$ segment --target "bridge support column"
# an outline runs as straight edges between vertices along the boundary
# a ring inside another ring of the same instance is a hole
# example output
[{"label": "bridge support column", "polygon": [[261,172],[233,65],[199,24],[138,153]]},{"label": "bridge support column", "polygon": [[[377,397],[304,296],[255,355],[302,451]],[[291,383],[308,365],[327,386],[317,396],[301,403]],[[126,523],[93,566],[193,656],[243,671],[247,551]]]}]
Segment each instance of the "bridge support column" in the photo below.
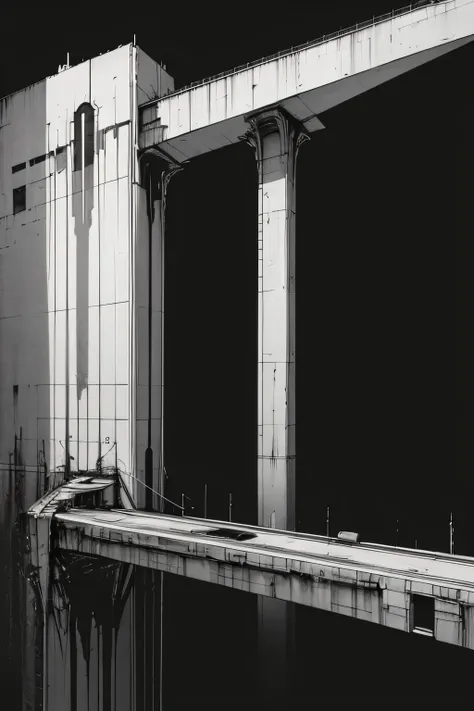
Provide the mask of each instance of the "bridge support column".
[{"label": "bridge support column", "polygon": [[[295,290],[295,193],[296,161],[299,148],[308,137],[292,118],[276,108],[246,118],[251,127],[245,138],[255,148],[258,171],[258,465],[258,525],[290,530],[295,528]],[[258,596],[260,686],[265,692],[266,702],[275,701],[288,693],[290,681],[290,667],[295,633],[293,609],[283,602]]]},{"label": "bridge support column", "polygon": [[258,525],[293,530],[295,526],[295,192],[296,160],[299,147],[308,137],[292,119],[279,109],[273,109],[245,118],[251,126],[246,138],[255,149],[258,169],[258,440]]},{"label": "bridge support column", "polygon": [[164,494],[163,439],[163,352],[164,306],[164,257],[166,194],[170,179],[180,167],[166,163],[156,150],[150,149],[141,156],[141,179],[142,189],[139,194],[139,223],[137,232],[136,269],[136,341],[137,345],[136,392],[136,465],[137,477],[146,487],[136,483],[133,487],[138,508],[161,511],[161,499],[152,490]]},{"label": "bridge support column", "polygon": [[162,608],[162,572],[141,567],[135,570],[135,582],[133,591],[135,650],[134,656],[135,678],[135,697],[136,711],[162,711],[162,706],[163,681],[162,676],[162,627],[163,621],[161,616]]}]

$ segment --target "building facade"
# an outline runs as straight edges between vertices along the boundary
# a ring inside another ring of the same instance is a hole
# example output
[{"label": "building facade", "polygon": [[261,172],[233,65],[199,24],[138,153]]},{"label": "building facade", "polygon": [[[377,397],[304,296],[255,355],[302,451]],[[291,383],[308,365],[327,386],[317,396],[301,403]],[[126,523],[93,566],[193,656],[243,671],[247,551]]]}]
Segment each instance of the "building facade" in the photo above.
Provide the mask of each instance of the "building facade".
[{"label": "building facade", "polygon": [[[19,516],[45,492],[76,472],[118,470],[130,496],[138,506],[157,505],[138,481],[158,489],[161,460],[162,293],[160,172],[153,171],[138,153],[139,105],[174,89],[172,77],[137,47],[132,43],[72,67],[60,67],[58,73],[0,101],[0,512],[2,584],[0,618],[6,644],[7,669],[20,680],[21,655],[31,641],[26,612],[18,574],[22,540],[13,534]],[[62,684],[55,677],[51,690],[63,709]],[[33,699],[35,692],[28,689],[23,702]],[[25,604],[35,605],[29,590]]]},{"label": "building facade", "polygon": [[[127,45],[73,67],[64,67],[59,73],[0,101],[0,461],[5,469],[13,458],[28,470],[26,504],[32,504],[40,491],[65,471],[76,472],[112,466],[133,477],[144,477],[146,448],[153,449],[155,477],[160,466],[161,372],[159,340],[161,336],[161,270],[159,245],[149,243],[147,191],[140,186],[146,172],[138,157],[138,106],[173,89],[173,81],[167,72],[134,45]],[[127,482],[140,499],[135,479]],[[154,214],[155,229],[159,229],[158,213]],[[149,417],[153,420],[150,441]],[[149,389],[149,369],[153,378]],[[42,473],[38,483],[35,471]],[[150,247],[152,264],[148,266]]]}]

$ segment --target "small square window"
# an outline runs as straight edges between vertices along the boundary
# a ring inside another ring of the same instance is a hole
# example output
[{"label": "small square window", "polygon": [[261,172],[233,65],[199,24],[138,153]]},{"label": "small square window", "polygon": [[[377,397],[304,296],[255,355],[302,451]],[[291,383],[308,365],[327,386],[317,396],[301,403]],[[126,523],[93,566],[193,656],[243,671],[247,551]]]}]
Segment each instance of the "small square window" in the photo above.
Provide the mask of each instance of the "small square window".
[{"label": "small square window", "polygon": [[25,169],[26,167],[26,162],[25,162],[12,166],[12,172],[13,174]]},{"label": "small square window", "polygon": [[422,595],[413,594],[413,631],[424,635],[431,636],[434,634],[434,625],[435,621],[434,606],[434,598]]},{"label": "small square window", "polygon": [[56,168],[57,172],[60,172],[66,168],[67,164],[67,154],[65,146],[59,146],[56,151]]},{"label": "small square window", "polygon": [[26,208],[26,186],[22,186],[13,190],[13,214],[16,214],[25,210]]},{"label": "small square window", "polygon": [[29,161],[30,166],[33,166],[43,162],[46,160],[46,154],[43,154],[43,155],[35,157]]}]

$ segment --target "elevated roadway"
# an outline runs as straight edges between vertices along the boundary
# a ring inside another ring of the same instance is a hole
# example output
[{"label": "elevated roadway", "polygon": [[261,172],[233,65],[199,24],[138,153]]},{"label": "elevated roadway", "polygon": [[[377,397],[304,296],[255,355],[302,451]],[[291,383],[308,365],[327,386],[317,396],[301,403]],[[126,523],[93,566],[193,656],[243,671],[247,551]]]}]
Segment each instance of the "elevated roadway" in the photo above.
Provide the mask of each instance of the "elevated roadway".
[{"label": "elevated roadway", "polygon": [[277,106],[300,123],[307,134],[324,128],[319,116],[326,111],[394,78],[458,48],[474,39],[474,0],[448,0],[433,4],[416,3],[299,46],[196,82],[143,105],[140,110],[141,128],[139,142],[142,149],[154,147],[173,162],[180,163],[207,152],[238,142],[248,129],[247,116]]},{"label": "elevated roadway", "polygon": [[338,539],[226,522],[117,509],[91,510],[74,508],[54,513],[51,545],[60,549],[104,557],[261,595],[346,615],[404,631],[429,635],[441,641],[474,649],[474,559],[426,551],[399,548],[369,543],[350,543]]},{"label": "elevated roadway", "polygon": [[[53,710],[65,708],[65,670],[73,663],[68,656],[69,605],[58,567],[62,551],[90,557],[91,566],[107,566],[114,560],[125,574],[130,565],[182,576],[259,595],[259,604],[278,600],[308,606],[411,633],[426,635],[438,641],[474,649],[474,559],[426,551],[398,548],[365,542],[349,542],[341,539],[213,520],[142,512],[132,508],[118,508],[128,501],[126,492],[120,489],[114,477],[83,476],[77,477],[45,495],[28,511],[26,577],[30,582],[26,615],[26,633],[29,641],[23,662],[25,679],[29,680],[29,697],[34,707]],[[120,654],[127,655],[130,643],[128,639]]]}]

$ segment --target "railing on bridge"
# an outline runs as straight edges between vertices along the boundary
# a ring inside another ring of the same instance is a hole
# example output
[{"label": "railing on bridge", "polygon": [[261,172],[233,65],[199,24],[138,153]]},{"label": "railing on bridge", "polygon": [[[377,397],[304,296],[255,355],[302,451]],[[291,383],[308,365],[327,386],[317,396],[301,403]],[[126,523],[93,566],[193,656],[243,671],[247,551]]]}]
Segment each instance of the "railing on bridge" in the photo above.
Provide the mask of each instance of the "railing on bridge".
[{"label": "railing on bridge", "polygon": [[[239,65],[229,70],[227,70],[215,75],[196,80],[180,88],[170,92],[162,98],[166,98],[170,96],[176,95],[197,87],[217,80],[222,79],[237,73],[289,55],[295,52],[301,51],[308,48],[317,46],[331,40],[339,38],[381,23],[396,17],[409,13],[422,7],[418,1],[391,11],[382,15],[374,16],[369,20],[356,24],[322,36],[314,40],[310,40],[306,42],[247,63]],[[143,107],[157,103],[160,99],[155,99],[143,105]],[[425,3],[428,7],[429,0]]]},{"label": "railing on bridge", "polygon": [[[42,601],[49,599],[52,570],[51,553],[58,550],[100,557],[178,575],[344,615],[410,633],[430,634],[435,640],[474,649],[474,558],[359,542],[358,535],[348,533],[335,538],[207,519],[172,516],[115,507],[120,496],[117,477],[82,476],[74,478],[41,498],[27,513],[28,554],[26,558],[25,575]],[[31,604],[31,629],[44,623]],[[423,605],[430,609],[429,627],[424,621]]]}]

